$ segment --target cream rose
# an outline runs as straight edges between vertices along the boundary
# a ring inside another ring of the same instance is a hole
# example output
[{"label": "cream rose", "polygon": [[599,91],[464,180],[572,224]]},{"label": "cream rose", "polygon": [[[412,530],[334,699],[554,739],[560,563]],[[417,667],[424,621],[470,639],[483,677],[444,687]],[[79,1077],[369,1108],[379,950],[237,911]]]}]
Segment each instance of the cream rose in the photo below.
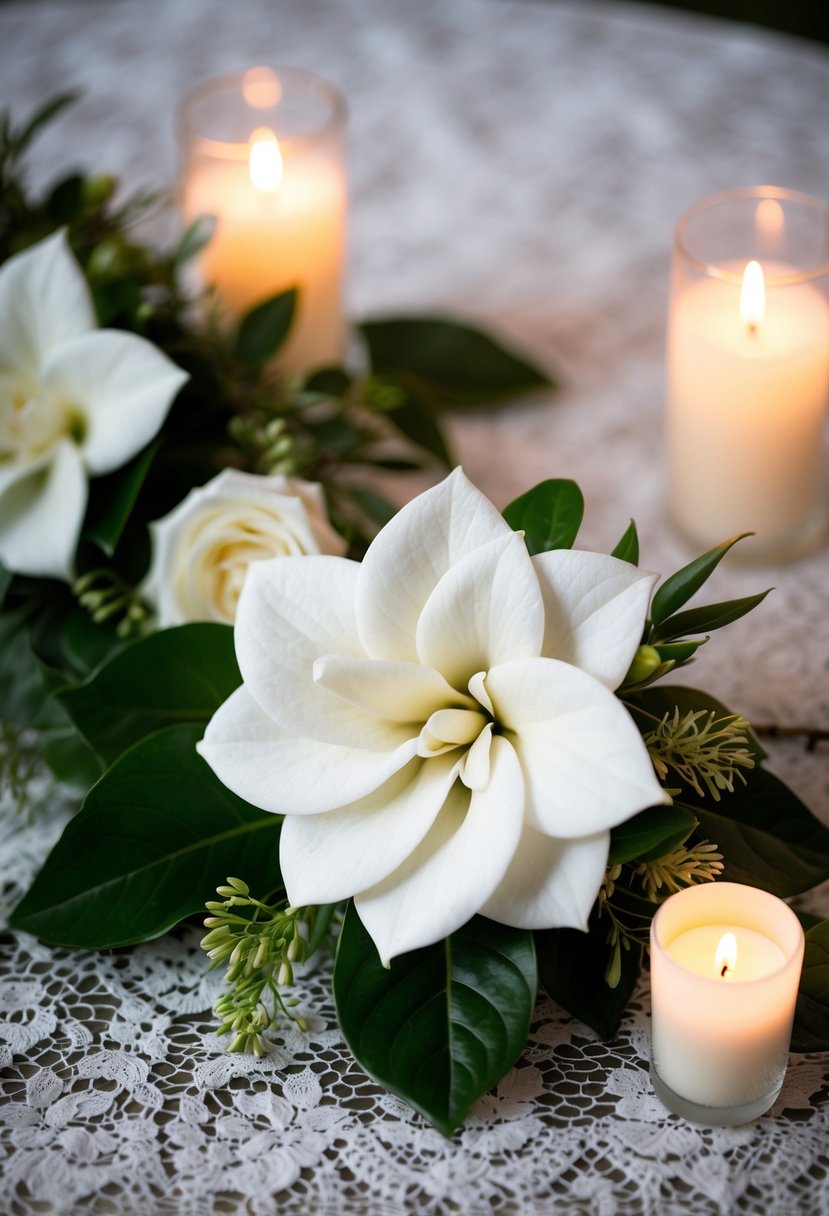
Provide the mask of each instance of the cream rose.
[{"label": "cream rose", "polygon": [[311,554],[343,555],[347,544],[328,522],[322,489],[317,484],[280,475],[264,477],[227,469],[205,485],[195,489],[168,515],[152,524],[153,559],[143,592],[155,604],[161,628],[194,621],[234,622],[240,593],[249,564],[263,559]]}]

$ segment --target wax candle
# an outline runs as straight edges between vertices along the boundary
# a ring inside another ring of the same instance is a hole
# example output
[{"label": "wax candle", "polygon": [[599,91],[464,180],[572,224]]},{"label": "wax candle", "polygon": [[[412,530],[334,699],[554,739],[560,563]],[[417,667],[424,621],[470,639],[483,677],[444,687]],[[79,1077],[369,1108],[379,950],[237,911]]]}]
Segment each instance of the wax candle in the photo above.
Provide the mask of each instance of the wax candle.
[{"label": "wax candle", "polygon": [[[735,191],[694,208],[678,227],[668,332],[667,385],[670,514],[678,527],[695,545],[708,547],[742,530],[757,533],[744,552],[759,558],[782,556],[807,546],[821,533],[826,521],[825,452],[823,435],[829,392],[829,304],[825,295],[829,269],[829,211],[816,201],[778,191],[779,198],[759,197],[764,191]],[[728,222],[728,211],[737,212],[738,222]],[[730,245],[744,256],[726,256]],[[797,213],[806,211],[807,223]]]},{"label": "wax candle", "polygon": [[652,1075],[655,1091],[668,1108],[695,1121],[723,1125],[749,1121],[769,1109],[778,1096],[785,1072],[804,947],[803,930],[789,906],[767,892],[737,884],[718,882],[688,889],[666,900],[654,918],[651,931]]},{"label": "wax candle", "polygon": [[346,189],[341,147],[342,101],[332,88],[306,72],[260,68],[204,85],[183,104],[186,156],[181,188],[182,210],[187,221],[203,213],[216,216],[216,232],[200,258],[203,280],[215,286],[226,308],[237,318],[268,297],[296,286],[300,293],[292,330],[276,362],[283,372],[301,372],[343,359],[345,340],[342,292],[345,241]]}]

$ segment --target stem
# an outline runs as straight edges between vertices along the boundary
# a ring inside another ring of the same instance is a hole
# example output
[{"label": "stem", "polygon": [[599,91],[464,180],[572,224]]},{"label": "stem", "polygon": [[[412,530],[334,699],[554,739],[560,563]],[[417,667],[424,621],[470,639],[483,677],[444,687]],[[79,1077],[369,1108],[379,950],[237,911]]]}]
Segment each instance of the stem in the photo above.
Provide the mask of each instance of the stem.
[{"label": "stem", "polygon": [[809,725],[789,725],[773,723],[764,723],[760,724],[752,723],[752,729],[757,736],[772,738],[789,738],[804,737],[807,752],[813,752],[819,743],[829,741],[829,729],[820,728]]}]

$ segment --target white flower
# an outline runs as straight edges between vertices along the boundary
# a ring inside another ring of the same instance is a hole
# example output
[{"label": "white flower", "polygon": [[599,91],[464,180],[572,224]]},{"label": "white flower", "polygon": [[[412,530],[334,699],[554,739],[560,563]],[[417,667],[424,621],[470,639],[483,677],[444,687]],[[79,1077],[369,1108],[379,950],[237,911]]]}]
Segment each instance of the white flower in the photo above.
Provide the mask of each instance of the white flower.
[{"label": "white flower", "polygon": [[234,623],[239,596],[249,564],[267,558],[325,553],[343,555],[347,543],[329,524],[320,485],[280,475],[266,477],[226,469],[204,486],[195,489],[168,515],[151,525],[154,554],[144,593],[157,605],[160,627],[202,620]]},{"label": "white flower", "polygon": [[558,549],[530,559],[521,535],[513,533],[491,503],[459,471],[406,506],[378,535],[361,564],[330,556],[262,563],[251,569],[238,608],[235,642],[244,684],[216,713],[198,749],[226,785],[259,808],[284,813],[280,857],[289,900],[296,905],[333,902],[352,896],[383,960],[444,938],[478,912],[505,924],[527,927],[584,927],[606,868],[610,828],[664,798],[638,731],[615,693],[637,649],[655,576],[607,555]]},{"label": "white flower", "polygon": [[87,504],[89,476],[107,474],[123,465],[155,436],[187,376],[149,342],[130,333],[98,329],[87,284],[61,231],[6,261],[0,268],[0,560],[14,573],[71,579],[73,560]]}]

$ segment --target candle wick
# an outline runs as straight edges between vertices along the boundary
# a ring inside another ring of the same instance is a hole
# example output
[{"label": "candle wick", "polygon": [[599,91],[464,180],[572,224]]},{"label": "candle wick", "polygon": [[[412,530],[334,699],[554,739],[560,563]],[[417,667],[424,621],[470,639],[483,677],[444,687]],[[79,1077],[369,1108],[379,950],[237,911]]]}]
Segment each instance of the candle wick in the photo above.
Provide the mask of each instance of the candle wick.
[{"label": "candle wick", "polygon": [[757,323],[752,321],[747,324],[748,333],[753,337],[757,335],[758,331],[758,327]]},{"label": "candle wick", "polygon": [[721,970],[721,977],[723,977],[724,978],[726,974],[729,969],[727,964],[728,963],[724,964]]}]

